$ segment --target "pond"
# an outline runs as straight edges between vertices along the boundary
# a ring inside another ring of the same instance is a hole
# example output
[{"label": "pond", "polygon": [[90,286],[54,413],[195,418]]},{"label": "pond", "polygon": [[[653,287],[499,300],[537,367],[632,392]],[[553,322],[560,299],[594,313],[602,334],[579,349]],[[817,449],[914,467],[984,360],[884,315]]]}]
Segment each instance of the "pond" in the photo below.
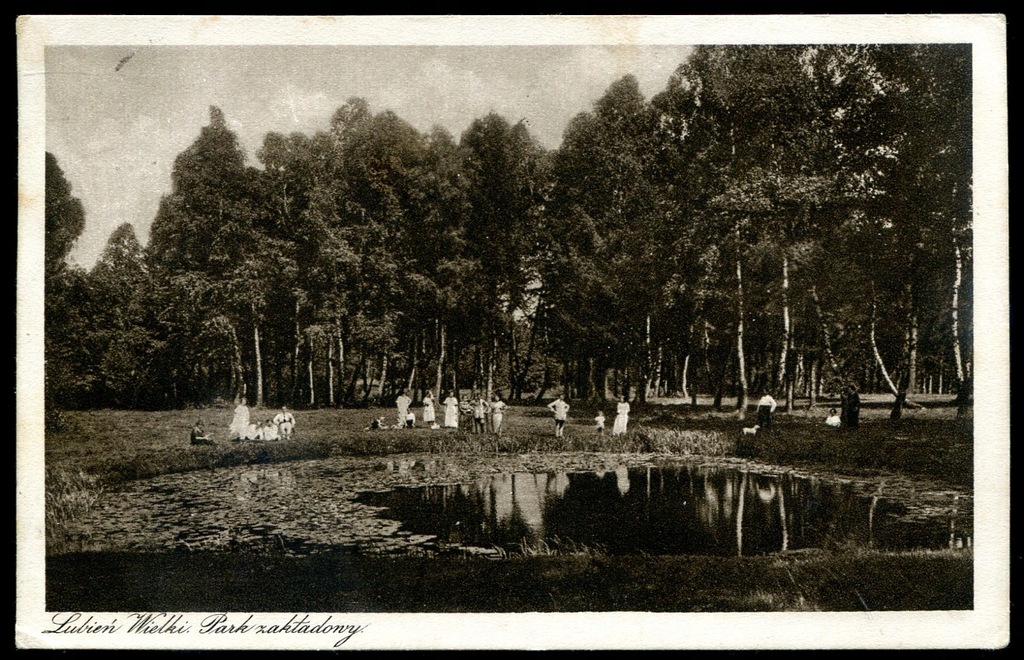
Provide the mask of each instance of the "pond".
[{"label": "pond", "polygon": [[387,509],[382,515],[401,521],[403,531],[436,537],[440,542],[459,546],[516,548],[536,552],[561,548],[592,549],[614,554],[750,555],[842,544],[889,549],[963,547],[971,542],[968,515],[958,505],[943,516],[915,515],[905,504],[887,497],[859,493],[852,483],[828,483],[820,479],[782,474],[761,474],[731,467],[679,466],[650,466],[581,473],[508,473],[484,476],[471,483],[405,488],[365,494],[356,500]]},{"label": "pond", "polygon": [[172,474],[129,483],[102,496],[95,507],[67,530],[81,551],[167,552],[262,552],[304,555],[328,551],[431,554],[448,550],[486,555],[528,549],[590,549],[610,553],[749,555],[841,544],[886,549],[968,547],[972,540],[971,496],[898,477],[857,480],[819,477],[746,464],[697,464],[605,455],[582,456],[573,454],[561,458],[520,456],[481,458],[396,457],[388,460],[345,457]]}]

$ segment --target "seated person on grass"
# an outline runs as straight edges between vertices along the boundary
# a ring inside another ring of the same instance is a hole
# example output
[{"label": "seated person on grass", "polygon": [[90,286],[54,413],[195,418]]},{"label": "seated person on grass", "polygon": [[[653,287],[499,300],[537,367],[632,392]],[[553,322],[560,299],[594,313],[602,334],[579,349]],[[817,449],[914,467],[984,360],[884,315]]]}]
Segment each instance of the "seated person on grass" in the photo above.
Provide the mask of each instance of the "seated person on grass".
[{"label": "seated person on grass", "polygon": [[261,441],[263,437],[261,426],[255,423],[250,422],[243,431],[241,438],[244,441]]},{"label": "seated person on grass", "polygon": [[263,439],[266,441],[276,441],[280,440],[279,426],[269,419],[263,423]]},{"label": "seated person on grass", "polygon": [[273,422],[277,425],[279,434],[281,438],[290,438],[293,434],[295,423],[295,419],[293,415],[288,409],[287,407],[282,407],[281,412],[274,417]]},{"label": "seated person on grass", "polygon": [[190,441],[192,445],[213,445],[214,441],[206,436],[204,424],[200,418],[192,428],[190,435]]}]

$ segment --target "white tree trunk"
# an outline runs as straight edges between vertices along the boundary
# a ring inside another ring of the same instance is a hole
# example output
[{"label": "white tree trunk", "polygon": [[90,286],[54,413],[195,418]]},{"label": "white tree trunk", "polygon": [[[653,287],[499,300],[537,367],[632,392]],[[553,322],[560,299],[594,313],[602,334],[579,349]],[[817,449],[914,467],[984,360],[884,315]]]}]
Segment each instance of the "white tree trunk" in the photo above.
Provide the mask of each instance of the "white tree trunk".
[{"label": "white tree trunk", "polygon": [[439,350],[436,375],[436,389],[435,396],[439,401],[443,399],[442,389],[443,383],[444,364],[446,356],[445,327],[443,323],[439,321],[437,323],[439,330]]},{"label": "white tree trunk", "polygon": [[[417,371],[419,352],[418,348],[419,346],[419,338],[418,336],[414,338],[410,373],[408,379],[407,378],[406,390],[413,390]],[[413,394],[413,398],[417,398],[415,392]]]},{"label": "white tree trunk", "polygon": [[786,382],[786,372],[788,352],[791,338],[791,332],[788,299],[789,284],[788,265],[788,255],[784,254],[782,264],[782,309],[783,331],[783,339],[778,372],[777,388],[781,390]]},{"label": "white tree trunk", "polygon": [[313,340],[311,334],[307,334],[307,338],[309,353],[307,361],[307,368],[309,391],[309,405],[311,406],[315,405],[315,388],[314,377],[313,354]]},{"label": "white tree trunk", "polygon": [[232,367],[235,395],[236,399],[241,399],[247,395],[247,388],[244,376],[244,367],[242,362],[241,351],[237,334],[234,325],[225,320],[231,339],[233,351],[233,360]]},{"label": "white tree trunk", "polygon": [[918,320],[916,311],[911,311],[910,324],[908,332],[908,374],[907,389],[908,393],[912,395],[918,393],[917,377],[918,337]]},{"label": "white tree trunk", "polygon": [[643,384],[643,395],[641,400],[646,402],[649,399],[653,380],[653,363],[651,325],[651,316],[647,314],[645,324],[645,343],[644,366],[644,373],[642,374]]},{"label": "white tree trunk", "polygon": [[965,381],[965,375],[959,335],[959,296],[962,279],[962,257],[959,245],[954,242],[955,266],[955,277],[952,289],[951,312],[951,328],[957,383]]},{"label": "white tree trunk", "polygon": [[340,319],[337,326],[338,355],[338,373],[339,395],[339,399],[343,399],[345,395],[344,393],[345,373],[345,353],[344,340],[342,336]]},{"label": "white tree trunk", "polygon": [[[744,335],[744,303],[741,259],[737,256],[736,264],[737,280],[737,305],[738,309],[737,334],[737,355],[740,385],[740,389],[737,399],[737,410],[739,419],[744,419],[747,405],[748,385],[745,366],[745,359],[743,339]],[[737,226],[736,233],[739,238],[739,227]]]},{"label": "white tree trunk", "polygon": [[383,354],[381,359],[380,382],[378,394],[378,398],[383,399],[385,386],[387,381],[387,373],[389,360],[387,355]]},{"label": "white tree trunk", "polygon": [[808,388],[809,404],[809,408],[813,408],[816,404],[817,390],[817,356],[811,360]]},{"label": "white tree trunk", "polygon": [[332,342],[328,340],[327,368],[328,384],[328,405],[335,406],[334,381],[333,356],[334,351]]},{"label": "white tree trunk", "polygon": [[299,358],[302,342],[302,335],[299,322],[300,304],[296,299],[295,308],[295,343],[292,358],[292,393],[293,400],[298,400],[299,377],[298,373],[299,365]]},{"label": "white tree trunk", "polygon": [[659,344],[657,351],[656,365],[654,371],[655,377],[653,387],[653,396],[657,397],[661,396],[662,371],[663,365],[663,346]]},{"label": "white tree trunk", "polygon": [[895,396],[899,393],[897,388],[891,379],[885,366],[881,355],[878,349],[875,335],[876,317],[876,303],[872,298],[872,309],[870,327],[870,342],[875,359],[884,381]]},{"label": "white tree trunk", "polygon": [[688,384],[687,385],[688,367],[690,359],[690,355],[688,352],[684,359],[684,362],[681,381],[683,397],[685,399],[689,399]]},{"label": "white tree trunk", "polygon": [[258,323],[254,323],[254,341],[255,355],[256,377],[256,398],[255,407],[263,407],[263,376],[260,337],[259,327]]},{"label": "white tree trunk", "polygon": [[493,337],[491,349],[488,353],[487,375],[486,386],[486,400],[491,401],[494,389],[494,377],[496,356],[498,349],[498,342],[497,337]]}]

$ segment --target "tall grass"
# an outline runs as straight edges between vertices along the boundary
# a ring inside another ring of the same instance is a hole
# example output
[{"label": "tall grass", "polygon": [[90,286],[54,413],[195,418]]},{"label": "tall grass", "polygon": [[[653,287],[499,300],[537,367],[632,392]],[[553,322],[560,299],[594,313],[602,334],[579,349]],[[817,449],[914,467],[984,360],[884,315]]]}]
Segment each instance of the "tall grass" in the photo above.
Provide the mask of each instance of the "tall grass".
[{"label": "tall grass", "polygon": [[729,440],[722,431],[707,429],[688,429],[656,428],[648,426],[638,426],[622,435],[592,434],[573,436],[572,445],[586,451],[608,451],[616,453],[661,453],[665,454],[719,456],[735,452],[735,440]]},{"label": "tall grass", "polygon": [[64,541],[66,534],[66,526],[78,517],[88,512],[95,504],[104,492],[104,487],[95,476],[80,471],[62,467],[47,469],[45,480],[45,525],[48,545],[60,545]]},{"label": "tall grass", "polygon": [[563,539],[557,536],[549,540],[542,539],[532,542],[524,538],[516,547],[514,551],[507,554],[506,558],[517,556],[527,557],[550,556],[570,556],[591,558],[608,556],[606,548],[599,544],[590,545],[568,539]]}]

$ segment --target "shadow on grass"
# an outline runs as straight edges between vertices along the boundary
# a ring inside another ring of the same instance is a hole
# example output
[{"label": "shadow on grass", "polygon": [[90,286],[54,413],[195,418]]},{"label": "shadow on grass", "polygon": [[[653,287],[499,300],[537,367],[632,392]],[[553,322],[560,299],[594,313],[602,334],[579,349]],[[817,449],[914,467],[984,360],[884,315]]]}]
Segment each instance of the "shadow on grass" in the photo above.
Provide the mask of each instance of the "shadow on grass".
[{"label": "shadow on grass", "polygon": [[514,557],[503,560],[372,556],[335,553],[298,557],[233,553],[123,554],[105,553],[64,555],[47,559],[46,609],[53,611],[394,612],[579,612],[630,611],[674,612],[920,610],[962,610],[973,608],[972,553],[965,551],[901,552],[860,551],[838,554],[819,552],[753,557],[680,557],[575,555]]}]

